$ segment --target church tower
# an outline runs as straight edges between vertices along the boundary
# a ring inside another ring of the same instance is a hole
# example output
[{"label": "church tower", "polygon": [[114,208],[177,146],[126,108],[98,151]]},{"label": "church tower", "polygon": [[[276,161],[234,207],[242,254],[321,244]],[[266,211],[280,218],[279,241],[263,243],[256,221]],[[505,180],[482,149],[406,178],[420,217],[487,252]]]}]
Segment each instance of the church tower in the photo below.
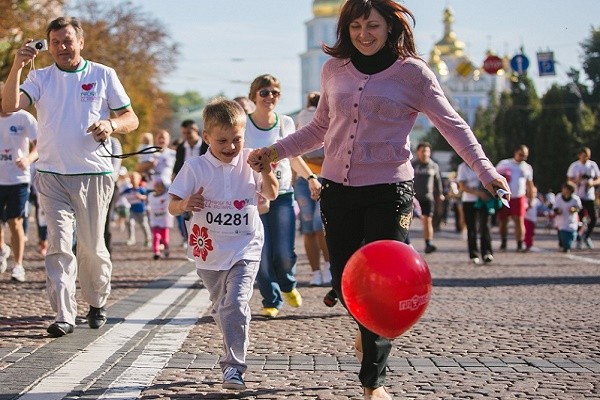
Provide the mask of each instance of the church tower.
[{"label": "church tower", "polygon": [[307,42],[307,49],[304,53],[300,55],[302,76],[301,79],[301,103],[303,107],[306,102],[306,96],[309,91],[320,91],[320,77],[321,69],[323,65],[329,57],[321,49],[321,44],[333,45],[336,40],[336,26],[341,6],[344,0],[313,0],[313,14],[314,18],[306,22]]},{"label": "church tower", "polygon": [[430,53],[429,65],[436,75],[453,106],[460,112],[472,128],[474,124],[477,108],[487,108],[489,104],[489,93],[497,95],[507,87],[507,81],[503,69],[497,75],[488,75],[480,66],[481,62],[472,62],[465,52],[465,44],[459,40],[453,29],[454,11],[448,6],[443,12],[443,22],[444,30],[443,37],[435,44]]}]

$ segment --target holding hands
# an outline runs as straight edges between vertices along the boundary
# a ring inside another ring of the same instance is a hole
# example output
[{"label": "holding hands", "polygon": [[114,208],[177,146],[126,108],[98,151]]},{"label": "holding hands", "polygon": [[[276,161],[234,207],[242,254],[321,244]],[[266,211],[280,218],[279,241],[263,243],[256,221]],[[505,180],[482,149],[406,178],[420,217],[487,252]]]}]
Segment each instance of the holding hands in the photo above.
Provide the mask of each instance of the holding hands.
[{"label": "holding hands", "polygon": [[271,171],[271,162],[277,159],[275,150],[270,147],[263,147],[265,148],[257,149],[253,150],[248,156],[247,162],[254,171],[258,172],[267,172],[267,173]]}]

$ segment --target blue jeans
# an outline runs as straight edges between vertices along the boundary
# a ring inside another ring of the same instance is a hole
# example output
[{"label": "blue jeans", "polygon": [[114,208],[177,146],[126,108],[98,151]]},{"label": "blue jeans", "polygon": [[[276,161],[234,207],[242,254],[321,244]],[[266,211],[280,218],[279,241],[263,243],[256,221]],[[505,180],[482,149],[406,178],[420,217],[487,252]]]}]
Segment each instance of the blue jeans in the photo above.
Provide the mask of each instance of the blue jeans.
[{"label": "blue jeans", "polygon": [[575,241],[577,236],[577,232],[576,231],[564,230],[559,230],[558,234],[559,238],[559,244],[562,248],[566,250],[570,250],[572,247],[573,242]]},{"label": "blue jeans", "polygon": [[265,237],[257,280],[259,290],[262,297],[263,307],[281,308],[283,304],[282,292],[291,292],[296,286],[296,261],[297,257],[294,250],[295,244],[295,216],[293,204],[293,193],[287,193],[278,195],[277,200],[271,201],[269,212],[260,216],[264,227]]},{"label": "blue jeans", "polygon": [[300,230],[302,234],[308,234],[323,231],[323,225],[321,216],[320,203],[311,198],[310,190],[307,179],[298,177],[294,184],[294,192],[300,211]]}]

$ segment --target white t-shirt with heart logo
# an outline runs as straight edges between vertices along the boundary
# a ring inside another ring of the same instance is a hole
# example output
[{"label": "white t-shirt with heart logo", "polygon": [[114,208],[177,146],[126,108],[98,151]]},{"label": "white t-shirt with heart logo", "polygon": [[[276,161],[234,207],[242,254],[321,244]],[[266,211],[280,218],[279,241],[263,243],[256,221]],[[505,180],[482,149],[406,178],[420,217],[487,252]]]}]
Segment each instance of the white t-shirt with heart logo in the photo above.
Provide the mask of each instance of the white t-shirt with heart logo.
[{"label": "white t-shirt with heart logo", "polygon": [[[102,157],[106,152],[87,130],[92,123],[110,118],[112,110],[120,110],[130,105],[130,101],[114,69],[94,62],[83,60],[76,71],[63,71],[54,64],[45,68],[31,71],[20,88],[27,96],[37,110],[38,130],[37,146],[39,157],[36,167],[37,171],[67,175],[88,174],[112,174],[113,168],[110,158]],[[105,144],[112,151],[110,141]]]},{"label": "white t-shirt with heart logo", "polygon": [[205,207],[199,212],[193,212],[188,229],[188,256],[193,257],[198,269],[215,270],[228,270],[239,260],[260,261],[264,239],[264,231],[257,207],[262,181],[261,175],[250,168],[246,161],[251,149],[245,149],[230,163],[222,163],[209,152],[201,156],[196,156],[187,160],[169,188],[169,193],[184,199],[204,188],[203,192]]}]

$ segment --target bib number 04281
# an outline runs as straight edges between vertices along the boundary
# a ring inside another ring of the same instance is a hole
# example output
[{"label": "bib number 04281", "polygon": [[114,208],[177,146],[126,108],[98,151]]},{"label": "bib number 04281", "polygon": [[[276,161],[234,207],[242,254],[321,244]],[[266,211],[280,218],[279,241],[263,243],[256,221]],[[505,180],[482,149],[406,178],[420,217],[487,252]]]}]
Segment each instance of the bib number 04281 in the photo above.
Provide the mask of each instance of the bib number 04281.
[{"label": "bib number 04281", "polygon": [[249,217],[247,213],[243,214],[222,213],[218,213],[206,212],[206,222],[209,224],[215,224],[225,226],[237,226],[248,225],[249,221]]}]

